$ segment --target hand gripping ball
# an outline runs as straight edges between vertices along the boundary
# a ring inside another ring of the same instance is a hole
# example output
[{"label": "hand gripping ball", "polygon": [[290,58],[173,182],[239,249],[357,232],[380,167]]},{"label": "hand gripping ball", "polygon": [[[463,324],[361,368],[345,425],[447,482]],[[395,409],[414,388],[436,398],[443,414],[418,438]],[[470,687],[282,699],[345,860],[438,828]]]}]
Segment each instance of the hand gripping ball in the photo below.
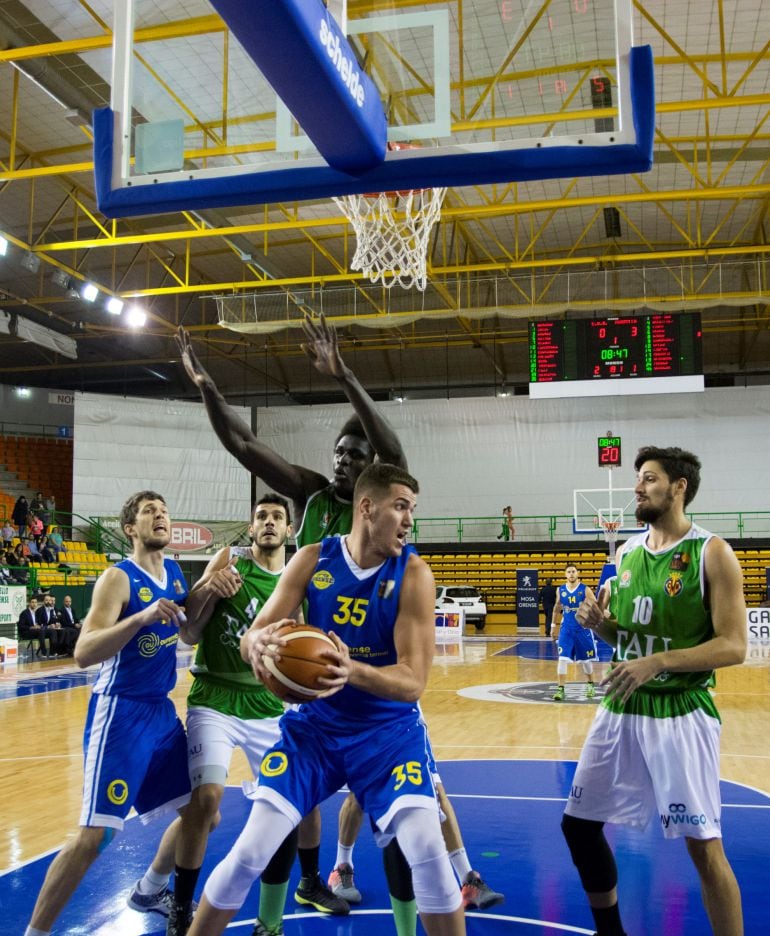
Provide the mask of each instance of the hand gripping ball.
[{"label": "hand gripping ball", "polygon": [[328,635],[320,629],[310,625],[290,623],[274,631],[276,635],[286,639],[288,644],[280,650],[280,660],[266,655],[262,655],[262,663],[269,674],[264,681],[267,688],[284,701],[295,703],[309,701],[325,691],[325,687],[317,683],[318,676],[326,676],[326,669],[330,661],[323,656],[324,652],[337,649]]}]

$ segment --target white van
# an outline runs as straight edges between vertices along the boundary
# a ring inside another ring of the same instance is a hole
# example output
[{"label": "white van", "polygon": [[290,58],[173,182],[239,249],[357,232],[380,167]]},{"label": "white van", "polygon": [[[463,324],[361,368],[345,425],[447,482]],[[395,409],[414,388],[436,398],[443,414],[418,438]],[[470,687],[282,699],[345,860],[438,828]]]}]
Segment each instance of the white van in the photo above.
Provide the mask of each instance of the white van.
[{"label": "white van", "polygon": [[469,585],[436,585],[436,591],[435,612],[440,613],[451,612],[461,609],[465,611],[465,620],[474,624],[477,632],[483,631],[486,621],[487,610],[484,597],[477,588]]}]

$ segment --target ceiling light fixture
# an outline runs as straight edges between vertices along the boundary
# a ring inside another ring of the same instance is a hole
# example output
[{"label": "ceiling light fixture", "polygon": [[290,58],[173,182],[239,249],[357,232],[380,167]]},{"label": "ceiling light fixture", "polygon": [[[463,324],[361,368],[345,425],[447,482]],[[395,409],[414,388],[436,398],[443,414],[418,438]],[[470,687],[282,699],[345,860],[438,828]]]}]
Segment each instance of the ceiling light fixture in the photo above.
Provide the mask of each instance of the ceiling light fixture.
[{"label": "ceiling light fixture", "polygon": [[99,292],[98,288],[93,284],[89,282],[85,282],[81,289],[81,295],[84,300],[91,303],[95,301],[98,296]]},{"label": "ceiling light fixture", "polygon": [[124,302],[117,297],[108,297],[105,308],[109,314],[119,316],[123,310]]},{"label": "ceiling light fixture", "polygon": [[142,309],[137,306],[131,306],[126,314],[126,323],[132,328],[142,328],[146,322],[147,314]]},{"label": "ceiling light fixture", "polygon": [[7,239],[1,236],[0,237],[0,256],[6,256],[9,244]]}]

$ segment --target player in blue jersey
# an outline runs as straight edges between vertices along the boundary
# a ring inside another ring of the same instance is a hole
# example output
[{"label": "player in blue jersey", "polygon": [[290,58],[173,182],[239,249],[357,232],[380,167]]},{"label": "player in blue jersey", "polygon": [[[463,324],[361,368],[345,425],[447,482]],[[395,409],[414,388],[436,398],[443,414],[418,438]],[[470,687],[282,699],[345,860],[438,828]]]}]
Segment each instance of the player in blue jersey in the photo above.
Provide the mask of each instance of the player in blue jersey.
[{"label": "player in blue jersey", "polygon": [[[121,829],[132,806],[144,822],[165,811],[183,808],[190,796],[185,732],[168,695],[176,682],[176,646],[188,587],[177,563],[164,557],[164,549],[170,540],[171,523],[163,496],[151,491],[141,491],[127,500],[121,511],[120,526],[133,545],[131,556],[104,571],[94,589],[92,602],[75,649],[75,661],[82,667],[101,664],[89,705],[84,736],[84,790],[79,832],[63,846],[49,869],[24,936],[46,936],[93,862]],[[171,896],[166,884],[174,865],[174,848],[178,818],[165,832],[151,867],[137,884],[128,902],[135,909],[167,914]]]},{"label": "player in blue jersey", "polygon": [[554,701],[564,701],[566,677],[570,661],[581,662],[586,678],[586,698],[593,698],[595,694],[595,687],[593,679],[593,662],[597,657],[596,643],[593,633],[579,624],[576,618],[576,613],[586,594],[586,586],[581,582],[577,567],[570,562],[565,569],[566,582],[557,589],[557,602],[553,612],[552,627],[558,627],[558,633],[554,632],[558,655],[557,673],[558,685],[553,697]]},{"label": "player in blue jersey", "polygon": [[329,630],[337,649],[329,652],[325,696],[287,713],[281,721],[281,740],[263,759],[250,817],[229,855],[216,867],[205,886],[202,901],[189,932],[190,936],[212,936],[222,932],[244,901],[251,886],[279,845],[310,809],[347,783],[376,825],[381,843],[395,836],[412,869],[415,898],[428,936],[461,936],[465,930],[462,902],[443,839],[428,755],[427,735],[417,702],[426,684],[433,657],[435,584],[430,569],[406,542],[412,526],[418,484],[406,471],[390,465],[372,465],[361,474],[355,488],[352,532],[301,549],[288,565],[278,586],[241,642],[241,654],[250,661],[258,678],[264,677],[262,655],[279,656],[285,642],[274,633],[305,597],[310,622]]}]

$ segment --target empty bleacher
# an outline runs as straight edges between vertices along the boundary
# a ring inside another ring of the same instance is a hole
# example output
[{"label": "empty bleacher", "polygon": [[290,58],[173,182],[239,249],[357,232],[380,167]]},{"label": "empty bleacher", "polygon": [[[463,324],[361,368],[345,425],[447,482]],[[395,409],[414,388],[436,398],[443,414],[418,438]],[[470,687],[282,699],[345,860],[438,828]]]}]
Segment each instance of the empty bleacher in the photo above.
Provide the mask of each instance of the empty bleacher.
[{"label": "empty bleacher", "polygon": [[73,448],[71,439],[48,436],[0,435],[0,468],[4,469],[5,476],[13,478],[13,482],[6,485],[8,489],[0,491],[0,516],[9,516],[19,493],[32,494],[39,491],[45,496],[54,495],[58,510],[70,511],[72,499]]}]

